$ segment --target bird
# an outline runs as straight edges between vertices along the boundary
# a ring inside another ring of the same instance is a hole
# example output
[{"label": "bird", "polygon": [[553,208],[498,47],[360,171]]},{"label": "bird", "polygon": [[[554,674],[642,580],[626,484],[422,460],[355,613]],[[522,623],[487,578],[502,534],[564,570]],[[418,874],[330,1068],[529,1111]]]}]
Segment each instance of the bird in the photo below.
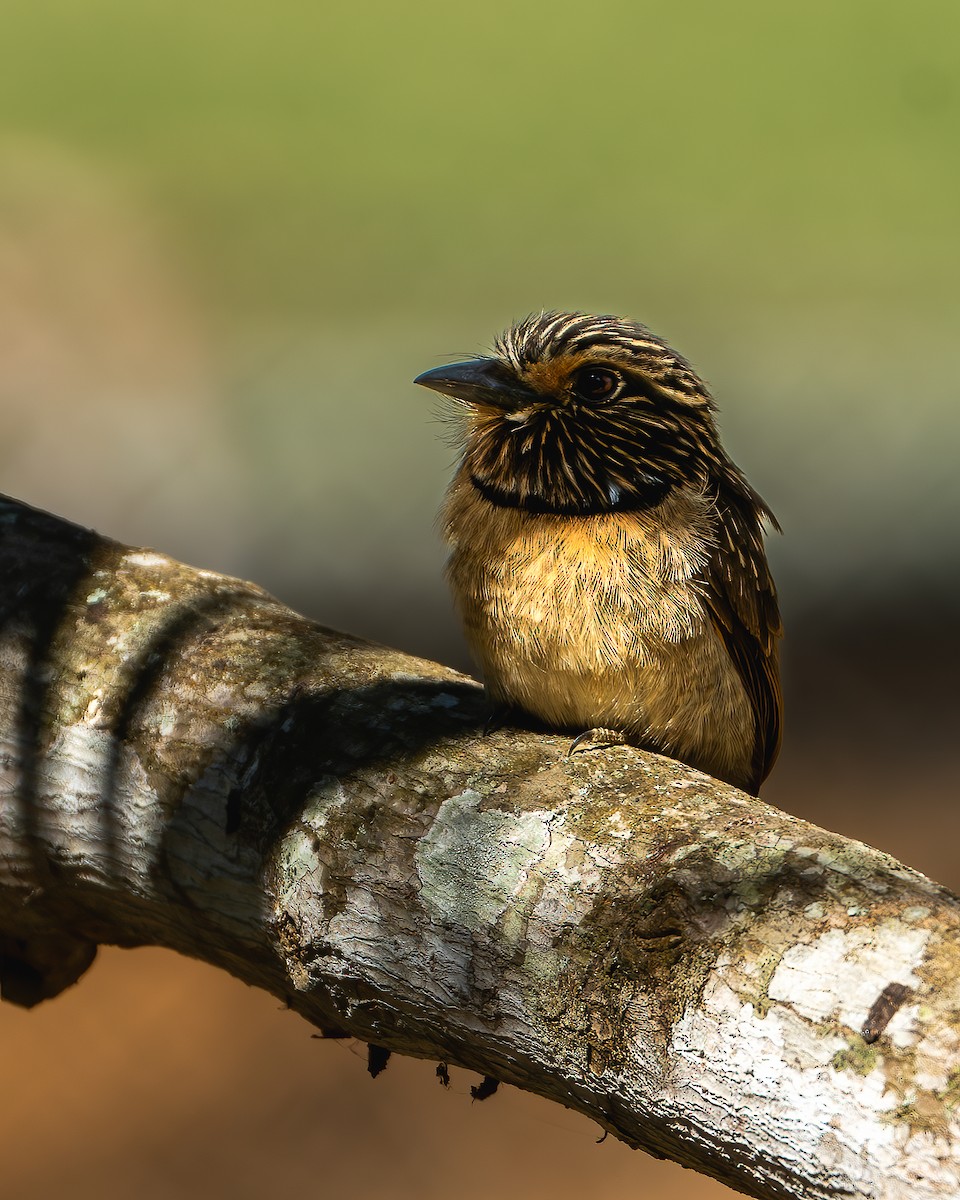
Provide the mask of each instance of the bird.
[{"label": "bird", "polygon": [[756,796],[778,753],[783,722],[778,650],[782,631],[777,595],[765,553],[764,531],[780,528],[773,513],[721,446],[711,392],[686,359],[642,324],[623,317],[546,310],[520,320],[495,339],[492,354],[429,369],[413,381],[455,402],[461,455],[440,512],[441,530],[450,550],[446,571],[468,645],[481,670],[488,696],[497,710],[525,712],[551,729],[580,732],[571,749],[627,743],[671,757]]}]

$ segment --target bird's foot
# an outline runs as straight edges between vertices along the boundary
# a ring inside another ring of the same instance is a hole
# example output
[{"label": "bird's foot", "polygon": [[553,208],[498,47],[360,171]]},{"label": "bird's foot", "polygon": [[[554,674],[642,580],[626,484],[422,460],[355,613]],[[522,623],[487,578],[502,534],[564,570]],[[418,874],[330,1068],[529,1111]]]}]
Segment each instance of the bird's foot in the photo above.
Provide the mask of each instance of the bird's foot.
[{"label": "bird's foot", "polygon": [[491,707],[482,729],[482,736],[486,737],[504,727],[511,725],[517,719],[517,710],[511,706],[494,703]]},{"label": "bird's foot", "polygon": [[628,744],[628,739],[622,732],[606,728],[591,728],[578,735],[571,744],[568,750],[568,756],[594,749]]}]

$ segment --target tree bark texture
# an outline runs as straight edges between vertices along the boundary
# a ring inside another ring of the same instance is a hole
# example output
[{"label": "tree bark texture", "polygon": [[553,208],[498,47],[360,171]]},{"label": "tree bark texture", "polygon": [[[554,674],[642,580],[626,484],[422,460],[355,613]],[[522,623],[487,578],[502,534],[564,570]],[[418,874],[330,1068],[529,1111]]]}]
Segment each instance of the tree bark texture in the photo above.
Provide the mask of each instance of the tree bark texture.
[{"label": "tree bark texture", "polygon": [[452,670],[316,626],[254,586],[115,543],[14,501],[0,502],[0,980],[5,998],[27,1005],[56,994],[82,975],[100,943],[162,945],[210,962],[282,998],[324,1032],[347,1034],[395,1051],[458,1064],[572,1106],[635,1147],[673,1158],[755,1197],[922,1199],[960,1195],[960,939],[960,906],[951,894],[878,851],[818,829],[682,765],[627,747],[567,756],[569,738],[510,729],[484,736],[482,689]]}]

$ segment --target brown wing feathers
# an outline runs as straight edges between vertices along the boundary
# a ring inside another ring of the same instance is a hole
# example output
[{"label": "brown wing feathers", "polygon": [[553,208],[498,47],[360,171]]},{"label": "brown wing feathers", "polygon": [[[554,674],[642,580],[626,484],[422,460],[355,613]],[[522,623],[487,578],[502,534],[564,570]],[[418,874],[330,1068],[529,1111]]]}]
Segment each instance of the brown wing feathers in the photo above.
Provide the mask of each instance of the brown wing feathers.
[{"label": "brown wing feathers", "polygon": [[[779,682],[778,647],[781,625],[775,587],[766,562],[756,506],[723,489],[716,499],[719,519],[716,546],[706,572],[706,601],[710,614],[744,685],[755,714],[756,730],[753,763],[753,791],[757,791],[773,765],[780,747],[782,719],[782,696]],[[763,505],[762,514],[773,520]]]}]

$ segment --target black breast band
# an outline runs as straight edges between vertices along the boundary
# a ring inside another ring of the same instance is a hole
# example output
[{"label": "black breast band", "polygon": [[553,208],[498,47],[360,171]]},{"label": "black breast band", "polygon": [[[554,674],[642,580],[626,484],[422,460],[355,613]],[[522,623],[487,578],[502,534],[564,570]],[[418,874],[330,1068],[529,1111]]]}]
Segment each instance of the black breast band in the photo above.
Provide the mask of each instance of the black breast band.
[{"label": "black breast band", "polygon": [[659,505],[672,490],[674,485],[670,482],[659,478],[644,479],[640,485],[618,491],[615,501],[605,497],[602,501],[583,500],[550,501],[534,496],[522,496],[516,492],[506,491],[484,481],[471,473],[471,483],[485,499],[497,507],[515,509],[532,513],[573,516],[587,516],[623,512],[647,511]]}]

